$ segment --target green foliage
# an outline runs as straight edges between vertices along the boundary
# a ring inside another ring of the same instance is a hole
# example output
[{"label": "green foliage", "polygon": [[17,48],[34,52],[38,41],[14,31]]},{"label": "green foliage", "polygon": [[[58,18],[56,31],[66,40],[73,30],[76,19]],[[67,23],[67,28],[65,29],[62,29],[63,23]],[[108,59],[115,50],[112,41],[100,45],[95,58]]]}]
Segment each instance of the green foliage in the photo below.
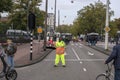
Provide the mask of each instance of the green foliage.
[{"label": "green foliage", "polygon": [[[18,0],[18,1],[14,3],[13,8],[11,11],[11,13],[9,17],[10,21],[9,20],[9,24],[13,24],[14,25],[14,29],[18,29],[27,30],[28,26],[27,28],[27,22],[28,16],[27,18],[28,14],[26,14],[30,11],[34,13],[35,13],[36,19],[36,26],[43,26],[44,16],[44,14],[45,12],[39,10],[38,6],[41,1],[42,0]],[[29,6],[28,4],[29,2]]]},{"label": "green foliage", "polygon": [[[75,34],[80,33],[84,34],[82,33],[86,34],[84,33],[96,32],[102,34],[103,34],[105,25],[106,13],[106,6],[101,2],[96,2],[98,3],[87,5],[89,6],[86,6],[82,9],[78,11],[78,17],[75,21],[73,26],[75,27],[73,28],[77,28],[74,30],[74,34],[76,30],[77,33]],[[110,11],[111,17],[113,15],[113,11]]]},{"label": "green foliage", "polygon": [[1,23],[0,24],[0,34],[5,34],[7,29],[8,29],[9,25],[5,22]]},{"label": "green foliage", "polygon": [[116,32],[120,30],[120,18],[116,19],[115,20],[110,22],[110,27],[111,31],[110,29],[110,35],[111,37],[115,37],[116,36]]},{"label": "green foliage", "polygon": [[60,25],[56,30],[57,32],[64,33],[70,33],[71,27],[72,26],[64,25]]},{"label": "green foliage", "polygon": [[11,10],[12,8],[12,0],[0,0],[0,12],[2,12],[6,11],[6,12]]}]

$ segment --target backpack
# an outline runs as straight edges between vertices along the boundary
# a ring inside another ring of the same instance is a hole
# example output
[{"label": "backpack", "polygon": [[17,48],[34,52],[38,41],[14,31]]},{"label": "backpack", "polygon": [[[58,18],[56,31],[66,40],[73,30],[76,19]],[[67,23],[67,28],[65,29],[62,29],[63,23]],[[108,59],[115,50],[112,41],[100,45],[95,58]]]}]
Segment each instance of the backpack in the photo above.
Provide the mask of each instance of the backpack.
[{"label": "backpack", "polygon": [[7,51],[8,55],[12,55],[16,53],[17,49],[17,46],[13,44],[12,43],[9,47],[9,49]]}]

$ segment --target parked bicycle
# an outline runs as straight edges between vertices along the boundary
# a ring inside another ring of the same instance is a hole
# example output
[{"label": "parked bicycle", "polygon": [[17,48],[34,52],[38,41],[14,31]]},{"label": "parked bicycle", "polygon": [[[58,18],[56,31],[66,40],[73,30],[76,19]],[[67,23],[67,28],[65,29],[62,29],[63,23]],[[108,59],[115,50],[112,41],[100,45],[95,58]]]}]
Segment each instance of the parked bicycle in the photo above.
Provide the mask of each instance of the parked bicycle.
[{"label": "parked bicycle", "polygon": [[112,71],[111,73],[112,67],[112,63],[111,65],[107,64],[107,68],[108,68],[105,73],[99,74],[96,78],[96,80],[113,80],[114,79],[113,76]]},{"label": "parked bicycle", "polygon": [[[11,67],[7,65],[5,69],[7,70],[5,72],[2,72],[0,73],[0,78],[3,78],[4,77],[6,78],[6,80],[16,80],[17,77],[17,73],[15,69],[11,69]],[[3,61],[1,61],[3,65]],[[1,67],[4,68],[5,66]],[[1,57],[1,56],[0,56]],[[5,61],[6,62],[6,61]],[[7,63],[6,63],[7,64]],[[2,70],[3,71],[3,70]],[[4,74],[3,74],[4,73]]]}]

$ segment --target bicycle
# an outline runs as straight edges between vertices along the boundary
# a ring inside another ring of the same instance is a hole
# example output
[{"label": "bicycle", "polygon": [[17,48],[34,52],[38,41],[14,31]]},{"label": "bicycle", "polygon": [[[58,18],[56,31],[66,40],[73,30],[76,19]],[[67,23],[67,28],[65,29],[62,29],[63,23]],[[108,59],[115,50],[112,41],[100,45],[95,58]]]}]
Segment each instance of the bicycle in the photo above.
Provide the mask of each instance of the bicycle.
[{"label": "bicycle", "polygon": [[[0,74],[0,78],[1,78],[5,77],[6,79],[7,80],[16,80],[17,76],[17,73],[15,69],[11,69],[10,65],[9,67],[8,65],[5,60],[4,60],[6,64],[7,65],[5,69],[7,70],[5,72],[1,72],[3,73],[5,73],[1,75],[1,73]],[[4,65],[3,67],[5,67]],[[1,59],[2,61],[2,58]],[[2,62],[3,64],[3,61]]]},{"label": "bicycle", "polygon": [[113,77],[111,72],[112,68],[112,64],[109,66],[107,63],[107,68],[108,68],[105,73],[99,74],[96,78],[96,80],[113,80]]}]

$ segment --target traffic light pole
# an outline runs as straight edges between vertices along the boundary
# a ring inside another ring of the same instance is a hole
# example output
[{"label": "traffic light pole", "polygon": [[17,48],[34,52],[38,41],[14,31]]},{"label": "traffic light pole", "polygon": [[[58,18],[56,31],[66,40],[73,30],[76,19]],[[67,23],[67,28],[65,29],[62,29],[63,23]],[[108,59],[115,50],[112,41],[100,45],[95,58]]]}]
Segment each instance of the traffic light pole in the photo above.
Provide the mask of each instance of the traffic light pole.
[{"label": "traffic light pole", "polygon": [[30,60],[32,60],[33,47],[33,34],[31,29],[30,35],[31,39],[30,37]]},{"label": "traffic light pole", "polygon": [[30,32],[30,38],[31,36],[30,41],[30,60],[32,60],[33,47],[33,31],[35,28],[35,21],[36,23],[35,18],[35,14],[34,14],[31,12],[30,11],[28,18],[28,24]]}]

